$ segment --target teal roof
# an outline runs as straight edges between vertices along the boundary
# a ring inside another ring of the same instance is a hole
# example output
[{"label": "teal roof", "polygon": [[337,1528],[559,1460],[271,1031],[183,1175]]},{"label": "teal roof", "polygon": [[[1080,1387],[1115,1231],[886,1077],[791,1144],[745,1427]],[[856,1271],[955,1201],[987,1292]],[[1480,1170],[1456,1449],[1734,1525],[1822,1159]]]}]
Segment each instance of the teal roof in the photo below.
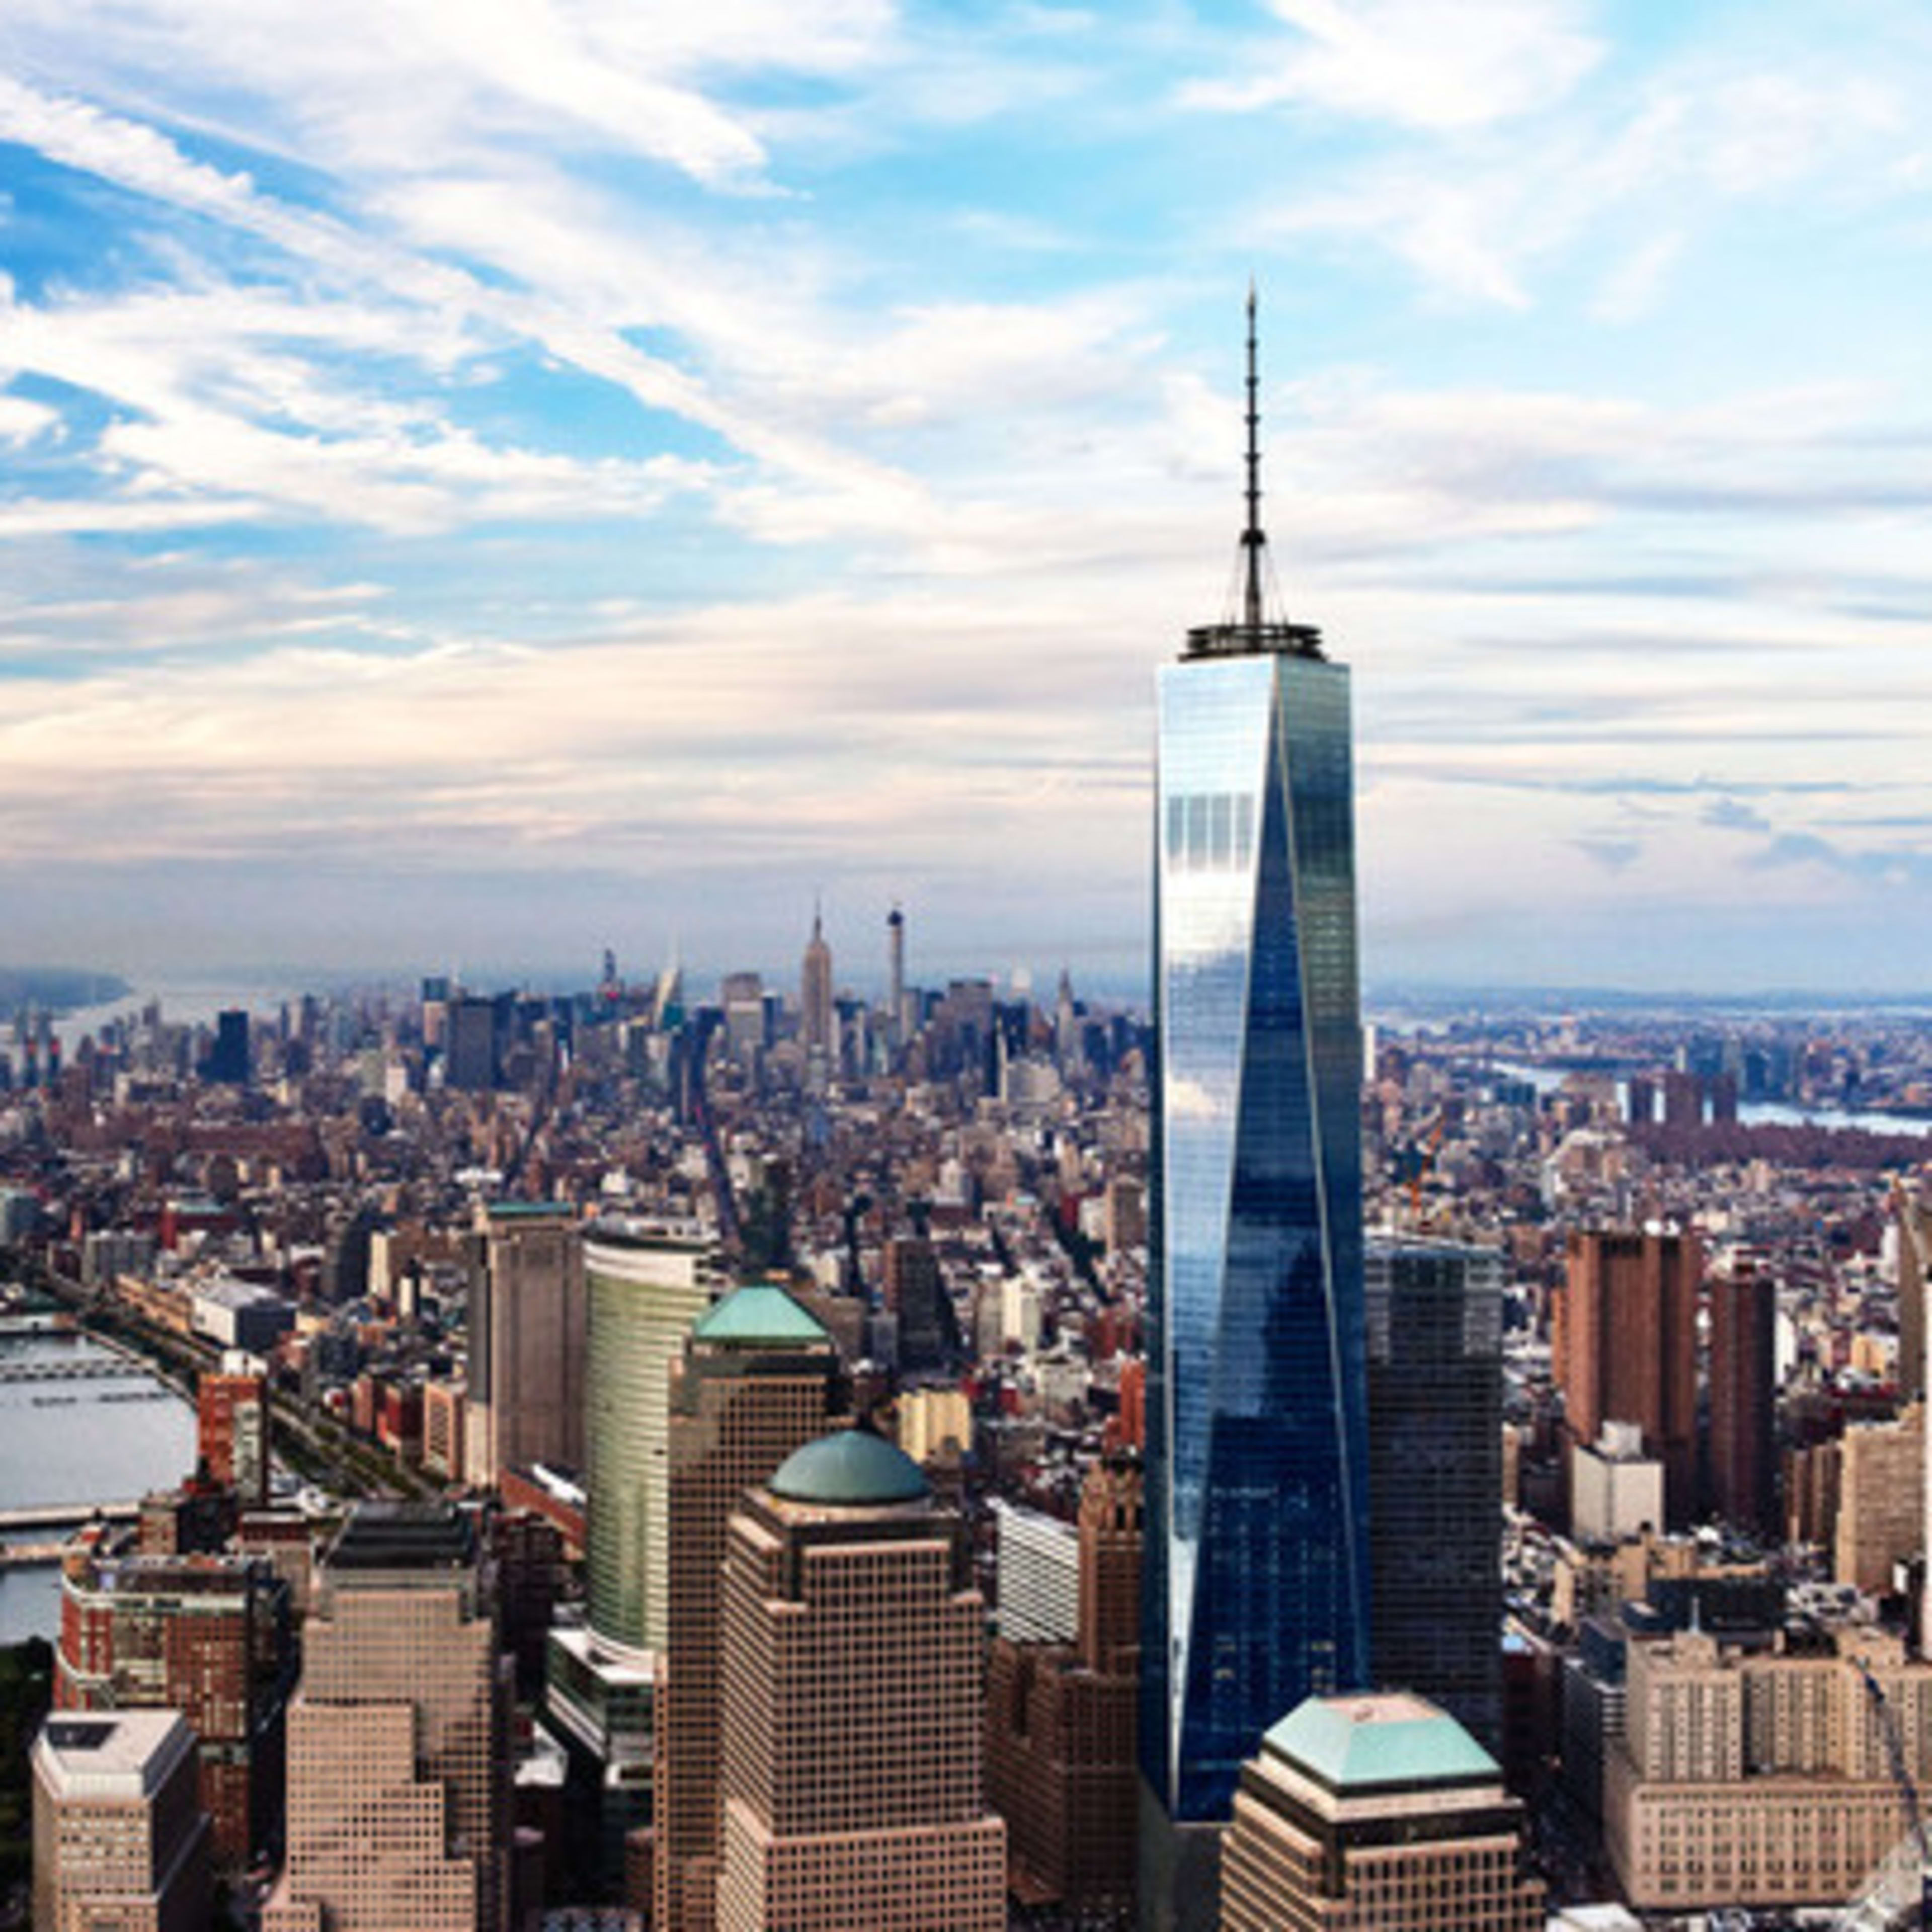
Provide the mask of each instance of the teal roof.
[{"label": "teal roof", "polygon": [[838,1506],[885,1505],[917,1501],[929,1494],[928,1483],[918,1466],[896,1447],[866,1429],[844,1430],[808,1444],[793,1453],[772,1476],[768,1486],[773,1495],[790,1501]]},{"label": "teal roof", "polygon": [[1498,1764],[1455,1719],[1424,1699],[1405,1693],[1309,1698],[1268,1731],[1266,1748],[1288,1759],[1334,1790],[1462,1782],[1500,1777]]},{"label": "teal roof", "polygon": [[825,1344],[831,1340],[826,1330],[783,1288],[769,1283],[742,1286],[716,1302],[696,1323],[693,1334],[698,1341],[742,1346],[781,1347]]}]

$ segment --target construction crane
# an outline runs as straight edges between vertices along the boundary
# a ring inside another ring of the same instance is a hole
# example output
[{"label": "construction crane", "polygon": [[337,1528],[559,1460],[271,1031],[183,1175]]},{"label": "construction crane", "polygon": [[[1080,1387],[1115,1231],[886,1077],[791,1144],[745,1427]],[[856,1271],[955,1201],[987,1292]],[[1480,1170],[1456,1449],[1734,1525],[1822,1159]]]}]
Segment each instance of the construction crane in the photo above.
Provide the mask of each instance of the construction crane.
[{"label": "construction crane", "polygon": [[1868,1700],[1878,1720],[1892,1777],[1906,1819],[1906,1832],[1837,1923],[1838,1932],[1890,1932],[1904,1912],[1910,1912],[1906,1924],[1932,1928],[1932,1847],[1895,1712],[1873,1671],[1861,1660],[1853,1659]]}]

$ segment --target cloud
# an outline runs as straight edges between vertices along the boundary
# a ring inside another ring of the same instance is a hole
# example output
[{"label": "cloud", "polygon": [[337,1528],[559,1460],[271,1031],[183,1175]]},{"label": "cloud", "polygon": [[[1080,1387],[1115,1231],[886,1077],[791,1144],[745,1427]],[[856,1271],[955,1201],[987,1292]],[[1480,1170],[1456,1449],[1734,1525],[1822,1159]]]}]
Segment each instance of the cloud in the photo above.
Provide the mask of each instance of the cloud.
[{"label": "cloud", "polygon": [[1625,872],[1643,855],[1643,842],[1633,838],[1597,836],[1575,838],[1568,842],[1593,863],[1610,874]]},{"label": "cloud", "polygon": [[1477,127],[1548,109],[1562,100],[1604,56],[1604,44],[1582,31],[1580,9],[1562,0],[1468,0],[1450,10],[1424,0],[1271,0],[1271,9],[1290,32],[1286,44],[1253,50],[1247,63],[1258,72],[1189,84],[1180,97],[1189,106],[1228,112],[1297,105],[1440,132]]},{"label": "cloud", "polygon": [[1701,814],[1702,824],[1722,830],[1756,832],[1769,832],[1771,823],[1760,811],[1727,794],[1712,800],[1706,806]]}]

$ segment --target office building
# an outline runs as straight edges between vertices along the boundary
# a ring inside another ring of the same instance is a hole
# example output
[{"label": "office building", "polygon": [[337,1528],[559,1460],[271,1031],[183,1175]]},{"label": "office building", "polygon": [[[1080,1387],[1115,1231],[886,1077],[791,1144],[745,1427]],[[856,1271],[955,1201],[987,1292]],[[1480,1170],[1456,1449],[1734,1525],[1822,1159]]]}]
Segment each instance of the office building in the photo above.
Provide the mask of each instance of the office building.
[{"label": "office building", "polygon": [[1309,1700],[1268,1732],[1259,1752],[1244,1768],[1222,1861],[1225,1932],[1542,1932],[1546,1904],[1543,1886],[1524,1871],[1522,1804],[1507,1793],[1497,1762],[1446,1712],[1407,1693]]},{"label": "office building", "polygon": [[585,1239],[584,1263],[587,1300],[586,1464],[589,1486],[589,1607],[592,1627],[604,1641],[643,1652],[662,1648],[668,1631],[669,1373],[694,1325],[724,1285],[713,1246],[695,1230],[612,1220],[595,1222]]},{"label": "office building", "polygon": [[1716,1908],[1844,1905],[1906,1835],[1888,1737],[1898,1743],[1906,1772],[1919,1785],[1932,1773],[1932,1666],[1906,1660],[1900,1640],[1873,1628],[1844,1631],[1830,1649],[1791,1652],[1764,1642],[1729,1643],[1696,1630],[1628,1644],[1624,1738],[1607,1752],[1604,1783],[1604,1847],[1628,1902],[1645,1912],[1687,1913]]},{"label": "office building", "polygon": [[212,1892],[208,1823],[197,1805],[195,1737],[178,1712],[159,1709],[99,1715],[58,1714],[47,1719],[32,1747],[34,1868],[32,1923],[37,1932],[201,1932],[209,1924]]},{"label": "office building", "polygon": [[993,1644],[988,1669],[987,1770],[989,1802],[1008,1823],[1010,1889],[1024,1904],[1054,1904],[1070,1914],[1126,1912],[1134,1901],[1138,1799],[1136,1719],[1141,1556],[1144,1524],[1142,1476],[1132,1458],[1114,1458],[1095,1466],[1083,1486],[1078,1530],[1080,1584],[1076,1644],[1020,1642],[1004,1635]]},{"label": "office building", "polygon": [[1150,1926],[1213,1922],[1213,1859],[1240,1771],[1268,1726],[1310,1694],[1359,1687],[1369,1672],[1370,1593],[1361,1245],[1360,1076],[1348,670],[1325,658],[1317,631],[1264,616],[1252,302],[1250,306],[1246,585],[1239,620],[1198,630],[1160,679],[1155,953],[1158,1054],[1149,1258],[1146,1583],[1140,1747],[1151,1823],[1143,1827],[1142,1916]]},{"label": "office building", "polygon": [[499,1657],[487,1577],[472,1520],[448,1504],[360,1504],[326,1553],[304,1634],[302,1683],[288,1716],[286,1853],[280,1881],[263,1915],[266,1932],[500,1932],[506,1911],[509,1660]]},{"label": "office building", "polygon": [[670,1375],[694,1326],[724,1285],[713,1246],[695,1228],[609,1218],[592,1225],[585,1238],[584,1265],[587,1306],[586,1414],[587,1624],[560,1625],[550,1632],[546,1665],[545,1720],[569,1757],[573,1862],[586,1883],[608,1894],[622,1885],[627,1840],[654,1822],[658,1657],[668,1642],[670,1589]]},{"label": "office building", "polygon": [[270,1840],[280,1808],[284,1714],[293,1683],[295,1652],[289,1585],[264,1561],[227,1555],[104,1556],[82,1549],[64,1564],[60,1639],[56,1656],[55,1703],[63,1710],[95,1712],[171,1709],[184,1713],[191,1726],[200,1808],[211,1819],[212,1856],[224,1870],[238,1871]]},{"label": "office building", "polygon": [[656,1881],[658,1932],[710,1932],[716,1922],[716,1891],[722,1839],[719,1784],[723,1717],[720,1683],[721,1571],[728,1522],[747,1489],[767,1480],[792,1452],[824,1434],[842,1403],[842,1379],[836,1346],[824,1328],[779,1287],[760,1284],[735,1289],[700,1316],[679,1364],[670,1400],[669,1520],[671,1555],[668,1639],[658,1685]]},{"label": "office building", "polygon": [[1568,1445],[1594,1444],[1607,1420],[1636,1424],[1647,1454],[1663,1464],[1666,1527],[1687,1528],[1694,1514],[1696,1432],[1696,1316],[1702,1260],[1696,1236],[1686,1232],[1574,1232],[1568,1236],[1566,1282],[1555,1298],[1552,1330],[1552,1373],[1564,1398],[1565,1438]]},{"label": "office building", "polygon": [[212,1083],[247,1084],[250,1074],[250,1017],[245,1010],[224,1010],[218,1014],[216,1035],[202,1071],[203,1078]]},{"label": "office building", "polygon": [[907,1040],[904,972],[904,917],[902,909],[896,904],[889,914],[887,920],[889,950],[886,1042],[890,1054],[895,1061],[902,1052]]},{"label": "office building", "polygon": [[1883,1596],[1894,1591],[1898,1569],[1919,1552],[1925,1518],[1924,1403],[1915,1402],[1895,1422],[1855,1424],[1846,1430],[1838,1447],[1838,1496],[1833,1540],[1833,1571],[1837,1579],[1871,1595]]},{"label": "office building", "polygon": [[899,1236],[887,1242],[884,1250],[882,1294],[885,1307],[897,1320],[898,1364],[902,1373],[914,1374],[945,1368],[958,1361],[964,1352],[956,1317],[932,1243],[922,1237]]},{"label": "office building", "polygon": [[1501,1748],[1502,1263],[1497,1251],[1436,1241],[1382,1239],[1369,1244],[1366,1268],[1370,1510],[1372,1527],[1372,1652],[1378,1684],[1415,1692],[1442,1707],[1491,1752]]},{"label": "office building", "polygon": [[883,1438],[854,1429],[806,1444],[747,1496],[728,1528],[723,1593],[723,1850],[718,1898],[720,1932],[923,1932],[941,1922],[952,1932],[1002,1932],[1005,1922],[1006,1832],[982,1794],[983,1600],[972,1584],[970,1557],[959,1520],[937,1507],[918,1466]]},{"label": "office building", "polygon": [[1776,1539],[1780,1532],[1775,1489],[1775,1341],[1777,1297],[1775,1282],[1746,1258],[1714,1275],[1709,1286],[1709,1465],[1711,1514],[1752,1534]]},{"label": "office building", "polygon": [[198,1456],[209,1480],[234,1491],[238,1506],[244,1509],[262,1509],[268,1504],[270,1462],[269,1396],[266,1365],[260,1359],[236,1350],[225,1354],[220,1371],[205,1372],[200,1377],[196,1391]]},{"label": "office building", "polygon": [[505,1468],[544,1466],[581,1471],[584,1467],[587,1306],[582,1234],[571,1208],[556,1204],[502,1202],[484,1209],[471,1238],[464,1452],[469,1481],[478,1487],[494,1487]]},{"label": "office building", "polygon": [[800,983],[800,1041],[808,1054],[833,1057],[837,1044],[831,950],[823,934],[821,914],[815,908],[812,935],[802,958]]},{"label": "office building", "polygon": [[995,1498],[992,1504],[996,1526],[998,1590],[998,1628],[1000,1636],[1025,1643],[1071,1644],[1077,1634],[1079,1610],[1080,1550],[1077,1526],[1040,1510]]}]

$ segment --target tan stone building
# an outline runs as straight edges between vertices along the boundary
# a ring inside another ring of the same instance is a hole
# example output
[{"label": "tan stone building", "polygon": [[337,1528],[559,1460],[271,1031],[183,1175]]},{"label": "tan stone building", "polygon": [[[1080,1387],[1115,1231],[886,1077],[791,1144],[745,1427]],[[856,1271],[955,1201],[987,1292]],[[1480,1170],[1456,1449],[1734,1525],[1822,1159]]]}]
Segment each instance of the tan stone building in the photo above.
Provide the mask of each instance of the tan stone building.
[{"label": "tan stone building", "polygon": [[1924,1404],[1914,1402],[1894,1424],[1857,1424],[1846,1429],[1840,1445],[1838,1502],[1834,1545],[1834,1572],[1838,1579],[1873,1594],[1882,1595],[1892,1591],[1894,1566],[1921,1551],[1924,1530]]},{"label": "tan stone building", "polygon": [[728,1529],[724,1586],[724,1840],[717,1923],[724,1932],[1001,1932],[1005,1924],[1006,1828],[985,1804],[982,1789],[983,1599],[971,1582],[970,1556],[958,1518],[938,1508],[918,1466],[881,1438],[854,1429],[806,1444],[748,1496]]},{"label": "tan stone building", "polygon": [[1862,1629],[1807,1654],[1728,1646],[1697,1632],[1629,1646],[1624,1739],[1608,1755],[1604,1790],[1605,1847],[1630,1902],[1641,1910],[1688,1911],[1722,1906],[1761,1907],[1840,1903],[1852,1897],[1902,1836],[1899,1796],[1890,1774],[1884,1714],[1870,1686],[1877,1687],[1916,1779],[1932,1774],[1932,1666],[1906,1661],[1898,1638]]},{"label": "tan stone building", "polygon": [[325,1558],[305,1634],[303,1680],[288,1720],[286,1853],[281,1882],[263,1917],[264,1932],[496,1932],[503,1923],[509,1660],[500,1658],[473,1526],[448,1504],[364,1504],[351,1517]]},{"label": "tan stone building", "polygon": [[654,1877],[658,1932],[708,1932],[715,1924],[722,1820],[719,1787],[722,1715],[719,1682],[721,1570],[728,1523],[748,1487],[767,1479],[793,1451],[825,1433],[840,1402],[842,1379],[836,1346],[823,1326],[779,1287],[760,1284],[736,1289],[700,1317],[675,1374],[670,1394],[669,1507],[670,1551],[668,1648],[660,1661],[656,1696],[657,1759]]},{"label": "tan stone building", "polygon": [[462,1453],[469,1481],[480,1487],[494,1486],[502,1470],[541,1462],[580,1472],[584,1466],[587,1304],[582,1234],[571,1208],[554,1203],[503,1202],[483,1210],[471,1242],[470,1346]]},{"label": "tan stone building", "polygon": [[174,1711],[150,1710],[50,1717],[32,1747],[34,1864],[33,1923],[37,1932],[202,1932],[208,1921],[211,1887],[210,1828],[198,1804],[195,1738],[184,1720]]},{"label": "tan stone building", "polygon": [[1543,1886],[1523,1872],[1522,1804],[1506,1792],[1498,1766],[1454,1718],[1424,1699],[1402,1692],[1309,1699],[1266,1733],[1260,1753],[1244,1766],[1221,1857],[1222,1932],[1541,1932],[1546,1910]]}]

